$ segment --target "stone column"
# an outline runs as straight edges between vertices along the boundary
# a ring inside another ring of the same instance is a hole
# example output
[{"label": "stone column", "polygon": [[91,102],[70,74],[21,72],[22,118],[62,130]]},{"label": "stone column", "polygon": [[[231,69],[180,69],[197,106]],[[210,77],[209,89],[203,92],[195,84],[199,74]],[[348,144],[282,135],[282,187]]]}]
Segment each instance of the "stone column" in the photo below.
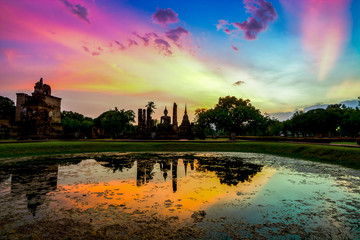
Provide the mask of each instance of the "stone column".
[{"label": "stone column", "polygon": [[141,131],[142,127],[142,122],[143,118],[142,113],[142,109],[138,109],[138,130]]},{"label": "stone column", "polygon": [[151,108],[148,107],[147,110],[147,126],[148,130],[151,130]]},{"label": "stone column", "polygon": [[178,104],[174,103],[173,108],[173,126],[177,127],[178,126],[177,117],[177,105]]}]

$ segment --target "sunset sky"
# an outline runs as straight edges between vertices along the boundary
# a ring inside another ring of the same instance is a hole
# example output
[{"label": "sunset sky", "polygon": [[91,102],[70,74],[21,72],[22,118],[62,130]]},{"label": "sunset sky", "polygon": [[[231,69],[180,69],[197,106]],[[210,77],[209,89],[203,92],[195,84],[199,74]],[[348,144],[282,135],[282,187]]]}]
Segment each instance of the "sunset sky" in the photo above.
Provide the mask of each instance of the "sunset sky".
[{"label": "sunset sky", "polygon": [[185,104],[191,112],[200,107],[213,107],[219,97],[230,95],[248,99],[264,113],[289,112],[316,104],[337,103],[346,100],[355,100],[360,94],[360,0],[228,0],[220,1],[116,0],[0,0],[0,95],[15,100],[17,92],[32,93],[34,84],[42,77],[51,86],[53,95],[62,98],[62,110],[72,110],[94,118],[105,111],[115,107],[135,110],[144,106],[149,101],[154,101],[158,108],[157,116],[161,115],[165,106],[171,109],[173,102],[177,102],[182,113]]}]

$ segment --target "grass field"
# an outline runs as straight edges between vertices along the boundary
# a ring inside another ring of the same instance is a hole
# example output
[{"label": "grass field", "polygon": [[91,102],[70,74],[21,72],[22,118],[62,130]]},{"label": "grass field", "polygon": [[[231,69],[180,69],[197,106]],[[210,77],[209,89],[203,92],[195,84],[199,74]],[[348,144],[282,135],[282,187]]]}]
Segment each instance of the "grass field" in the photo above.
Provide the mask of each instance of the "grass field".
[{"label": "grass field", "polygon": [[44,156],[74,153],[107,152],[177,152],[196,151],[231,152],[245,152],[264,153],[282,156],[297,158],[314,161],[336,164],[356,169],[360,169],[360,148],[349,148],[337,146],[319,145],[291,143],[265,142],[179,142],[125,142],[103,141],[51,141],[47,142],[11,143],[4,143],[0,144],[0,165],[4,165],[1,159],[8,158],[29,157]]},{"label": "grass field", "polygon": [[357,142],[331,142],[331,144],[336,144],[334,145],[338,144],[339,146],[339,144],[344,145],[358,145]]}]

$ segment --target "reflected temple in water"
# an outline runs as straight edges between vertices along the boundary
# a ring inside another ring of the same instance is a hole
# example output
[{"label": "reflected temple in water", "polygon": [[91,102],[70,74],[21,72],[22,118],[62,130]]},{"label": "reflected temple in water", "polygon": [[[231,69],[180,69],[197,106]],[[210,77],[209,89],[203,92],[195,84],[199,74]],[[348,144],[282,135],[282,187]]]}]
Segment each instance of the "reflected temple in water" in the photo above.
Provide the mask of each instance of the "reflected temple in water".
[{"label": "reflected temple in water", "polygon": [[[252,177],[262,169],[261,165],[245,163],[240,160],[226,160],[213,157],[201,158],[183,158],[177,159],[158,156],[153,155],[151,159],[143,159],[137,157],[105,158],[94,159],[104,167],[112,170],[113,173],[126,171],[132,169],[136,169],[136,176],[130,176],[129,180],[136,179],[136,186],[140,187],[149,183],[153,178],[155,174],[154,167],[158,166],[163,178],[164,183],[171,178],[173,194],[178,191],[178,171],[183,172],[186,177],[189,164],[192,171],[203,172],[214,172],[222,184],[231,185],[236,185],[241,182],[250,181]],[[17,167],[6,169],[1,169],[0,174],[0,181],[10,180],[11,184],[11,194],[15,199],[22,195],[26,195],[28,209],[35,217],[37,207],[43,204],[47,194],[57,189],[58,168],[62,166],[61,164],[52,164],[48,165],[33,165]],[[81,159],[71,163],[73,164],[80,163]],[[179,159],[181,163],[179,166]]]}]

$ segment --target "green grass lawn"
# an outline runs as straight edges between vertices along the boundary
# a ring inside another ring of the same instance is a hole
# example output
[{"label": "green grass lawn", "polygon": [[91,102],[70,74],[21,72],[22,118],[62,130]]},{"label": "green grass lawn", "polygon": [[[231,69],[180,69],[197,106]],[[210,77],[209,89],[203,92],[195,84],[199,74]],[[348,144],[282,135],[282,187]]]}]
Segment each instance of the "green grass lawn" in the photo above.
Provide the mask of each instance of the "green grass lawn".
[{"label": "green grass lawn", "polygon": [[189,151],[236,152],[245,152],[264,153],[276,155],[303,159],[340,165],[357,169],[360,169],[360,148],[349,148],[337,146],[318,145],[295,143],[261,142],[180,142],[126,142],[104,141],[50,141],[47,142],[11,143],[4,143],[0,144],[0,165],[2,165],[1,158],[16,158],[20,157],[52,155],[75,153],[104,152],[184,152]]},{"label": "green grass lawn", "polygon": [[331,142],[331,144],[335,144],[350,145],[359,145],[355,142]]}]

